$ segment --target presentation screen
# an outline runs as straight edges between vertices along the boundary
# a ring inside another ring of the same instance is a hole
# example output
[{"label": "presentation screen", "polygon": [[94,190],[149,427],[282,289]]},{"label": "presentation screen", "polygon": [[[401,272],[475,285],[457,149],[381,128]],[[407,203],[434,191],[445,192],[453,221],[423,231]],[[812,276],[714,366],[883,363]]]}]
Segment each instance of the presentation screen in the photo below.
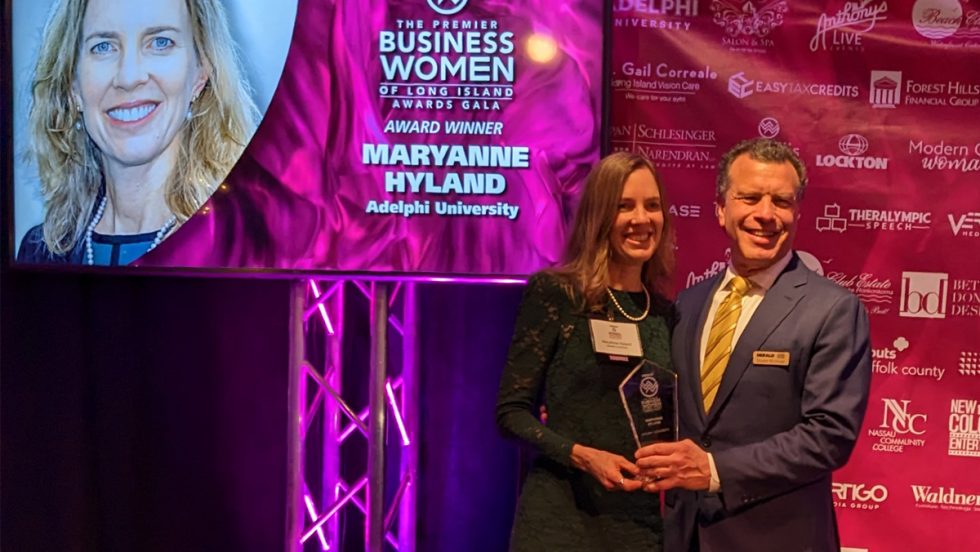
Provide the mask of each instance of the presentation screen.
[{"label": "presentation screen", "polygon": [[11,11],[13,142],[11,248],[18,266],[66,267],[117,266],[123,271],[173,270],[280,273],[336,273],[358,275],[481,278],[520,277],[560,261],[585,177],[599,156],[603,119],[604,3],[591,1],[509,0],[162,0],[151,5],[120,0],[15,0]]}]

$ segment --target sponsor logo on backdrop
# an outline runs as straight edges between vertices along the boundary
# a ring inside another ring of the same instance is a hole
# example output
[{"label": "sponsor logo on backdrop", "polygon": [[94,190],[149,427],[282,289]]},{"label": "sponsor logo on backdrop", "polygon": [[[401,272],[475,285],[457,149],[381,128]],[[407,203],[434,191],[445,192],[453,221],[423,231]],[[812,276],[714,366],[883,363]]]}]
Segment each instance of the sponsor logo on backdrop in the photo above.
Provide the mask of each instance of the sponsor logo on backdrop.
[{"label": "sponsor logo on backdrop", "polygon": [[980,106],[980,84],[956,80],[935,81],[925,82],[906,76],[900,71],[890,71],[872,70],[871,75],[870,95],[869,100],[874,108],[893,108],[900,105],[915,106],[956,107],[970,108]]},{"label": "sponsor logo on backdrop", "polygon": [[903,272],[902,277],[902,286],[900,300],[900,317],[928,318],[945,318],[947,311],[947,301],[949,289],[949,275],[945,273]]},{"label": "sponsor logo on backdrop", "polygon": [[832,492],[834,496],[834,506],[838,508],[844,508],[862,510],[878,510],[888,498],[888,488],[881,484],[872,485],[861,483],[832,482]]},{"label": "sponsor logo on backdrop", "polygon": [[909,154],[920,156],[923,170],[954,171],[965,173],[980,171],[980,142],[971,145],[950,143],[943,140],[929,143],[924,140],[909,139]]},{"label": "sponsor logo on backdrop", "polygon": [[678,205],[672,203],[668,210],[671,216],[678,218],[700,218],[702,210],[701,205],[691,204],[684,204]]},{"label": "sponsor logo on backdrop", "polygon": [[862,41],[863,35],[872,31],[877,23],[886,19],[888,7],[887,2],[881,1],[876,3],[872,0],[865,0],[857,2],[846,2],[843,7],[833,14],[822,13],[819,17],[815,33],[811,39],[809,47],[812,52],[820,50],[833,50],[854,51],[863,49]]},{"label": "sponsor logo on backdrop", "polygon": [[929,40],[931,44],[954,47],[980,47],[980,10],[969,8],[966,4],[956,0],[917,0],[913,7],[911,16],[913,26],[919,35]]},{"label": "sponsor logo on backdrop", "polygon": [[828,167],[852,169],[887,170],[889,159],[884,157],[870,156],[864,156],[869,147],[869,141],[862,135],[853,133],[842,136],[838,141],[838,147],[842,155],[826,154],[817,154],[816,159],[816,167]]},{"label": "sponsor logo on backdrop", "polygon": [[980,279],[950,279],[948,273],[910,272],[903,272],[900,313],[904,317],[933,318],[944,318],[948,316],[966,318],[980,318]]},{"label": "sponsor logo on backdrop", "polygon": [[701,273],[689,272],[686,282],[685,289],[710,278],[724,271],[728,265],[731,258],[731,248],[726,248],[724,254],[724,260],[715,260],[707,267]]},{"label": "sponsor logo on backdrop", "polygon": [[900,104],[901,96],[902,73],[899,71],[871,71],[870,97],[869,100],[873,108],[894,108]]},{"label": "sponsor logo on backdrop", "polygon": [[868,428],[868,435],[872,440],[872,450],[877,452],[902,453],[908,448],[922,448],[927,441],[922,437],[926,432],[927,415],[914,408],[911,401],[906,399],[900,399],[882,398],[883,414],[881,423],[876,427]]},{"label": "sponsor logo on backdrop", "polygon": [[468,0],[428,0],[429,6],[437,13],[441,15],[453,15],[460,12],[466,5]]},{"label": "sponsor logo on backdrop", "polygon": [[681,168],[715,170],[719,161],[717,151],[718,140],[714,129],[688,129],[666,128],[639,123],[612,126],[610,130],[613,151],[633,151],[644,155],[653,161],[658,168]]},{"label": "sponsor logo on backdrop", "polygon": [[779,121],[773,117],[764,117],[759,123],[757,128],[759,136],[768,139],[775,139],[779,134],[781,130]]},{"label": "sponsor logo on backdrop", "polygon": [[865,272],[858,274],[850,274],[840,271],[831,271],[826,273],[826,277],[855,294],[865,305],[870,314],[887,314],[894,299],[894,288],[890,279],[879,277],[869,272]]},{"label": "sponsor logo on backdrop", "polygon": [[955,456],[980,457],[980,403],[977,399],[951,399],[949,421],[949,442],[948,455]]},{"label": "sponsor logo on backdrop", "polygon": [[841,552],[870,552],[870,549],[866,548],[845,547],[841,547]]},{"label": "sponsor logo on backdrop", "polygon": [[696,19],[699,14],[699,0],[613,0],[613,27],[639,28],[672,31],[689,31],[692,21]]},{"label": "sponsor logo on backdrop", "polygon": [[764,53],[776,44],[769,36],[773,30],[784,24],[784,17],[789,11],[788,1],[784,0],[713,0],[710,7],[714,23],[724,29],[725,35],[721,42],[733,52],[752,53]]},{"label": "sponsor logo on backdrop", "polygon": [[947,216],[953,235],[959,237],[969,237],[973,238],[980,237],[980,211],[973,211],[956,215],[950,212]]},{"label": "sponsor logo on backdrop", "polygon": [[904,376],[930,379],[940,382],[945,374],[946,369],[935,365],[931,366],[924,366],[910,365],[907,361],[905,352],[910,348],[910,342],[904,337],[900,336],[894,340],[891,347],[872,348],[872,369],[874,374],[885,376]]},{"label": "sponsor logo on backdrop", "polygon": [[923,485],[911,485],[914,503],[917,508],[953,511],[980,512],[980,494],[969,492],[959,491],[954,487]]},{"label": "sponsor logo on backdrop", "polygon": [[844,209],[837,203],[825,205],[823,215],[815,218],[816,229],[820,232],[830,231],[842,233],[852,229],[905,232],[911,231],[928,230],[932,222],[932,212],[916,211],[873,209]]},{"label": "sponsor logo on backdrop", "polygon": [[628,61],[622,64],[613,76],[612,83],[613,91],[625,94],[626,99],[641,101],[655,101],[669,103],[683,103],[700,91],[703,84],[717,79],[719,75],[708,66],[693,68],[672,66],[667,63],[643,63]]},{"label": "sponsor logo on backdrop", "polygon": [[976,376],[980,375],[980,352],[974,351],[961,351],[958,365],[960,374],[966,376]]},{"label": "sponsor logo on backdrop", "polygon": [[790,81],[772,81],[754,80],[747,77],[743,70],[729,77],[728,84],[728,92],[737,98],[743,99],[755,94],[801,95],[854,98],[860,95],[859,86],[823,83],[810,83]]}]

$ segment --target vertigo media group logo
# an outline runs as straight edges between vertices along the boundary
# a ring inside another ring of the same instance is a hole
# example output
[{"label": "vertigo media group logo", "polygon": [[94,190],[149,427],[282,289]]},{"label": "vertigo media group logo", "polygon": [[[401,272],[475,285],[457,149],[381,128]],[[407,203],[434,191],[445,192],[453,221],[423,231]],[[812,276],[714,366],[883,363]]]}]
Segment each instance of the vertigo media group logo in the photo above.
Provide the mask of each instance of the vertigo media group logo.
[{"label": "vertigo media group logo", "polygon": [[901,97],[902,71],[872,71],[871,75],[870,96],[869,100],[873,108],[894,108],[900,104]]},{"label": "vertigo media group logo", "polygon": [[903,272],[900,307],[899,316],[904,317],[931,318],[946,318],[948,287],[949,289],[949,277],[948,273]]}]

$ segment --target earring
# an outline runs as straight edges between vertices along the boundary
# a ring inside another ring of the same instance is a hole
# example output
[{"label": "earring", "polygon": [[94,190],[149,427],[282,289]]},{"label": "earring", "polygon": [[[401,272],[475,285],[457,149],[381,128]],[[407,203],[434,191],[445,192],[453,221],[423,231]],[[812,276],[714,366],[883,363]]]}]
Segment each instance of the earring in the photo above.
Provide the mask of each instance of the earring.
[{"label": "earring", "polygon": [[188,107],[185,117],[188,122],[192,120],[193,116],[192,108]]},{"label": "earring", "polygon": [[74,123],[74,127],[76,131],[81,131],[82,127],[82,124],[80,116]]}]

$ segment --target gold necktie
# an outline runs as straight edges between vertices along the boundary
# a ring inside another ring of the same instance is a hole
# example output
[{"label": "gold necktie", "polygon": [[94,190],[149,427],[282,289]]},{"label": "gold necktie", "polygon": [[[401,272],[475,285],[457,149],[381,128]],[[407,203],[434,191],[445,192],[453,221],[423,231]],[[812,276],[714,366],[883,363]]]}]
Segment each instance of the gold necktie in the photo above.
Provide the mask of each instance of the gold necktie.
[{"label": "gold necktie", "polygon": [[732,342],[736,327],[741,311],[741,301],[745,294],[751,287],[751,282],[747,279],[736,275],[731,282],[731,289],[715,313],[708,337],[701,373],[701,386],[705,412],[709,411],[716,395],[731,352]]}]

